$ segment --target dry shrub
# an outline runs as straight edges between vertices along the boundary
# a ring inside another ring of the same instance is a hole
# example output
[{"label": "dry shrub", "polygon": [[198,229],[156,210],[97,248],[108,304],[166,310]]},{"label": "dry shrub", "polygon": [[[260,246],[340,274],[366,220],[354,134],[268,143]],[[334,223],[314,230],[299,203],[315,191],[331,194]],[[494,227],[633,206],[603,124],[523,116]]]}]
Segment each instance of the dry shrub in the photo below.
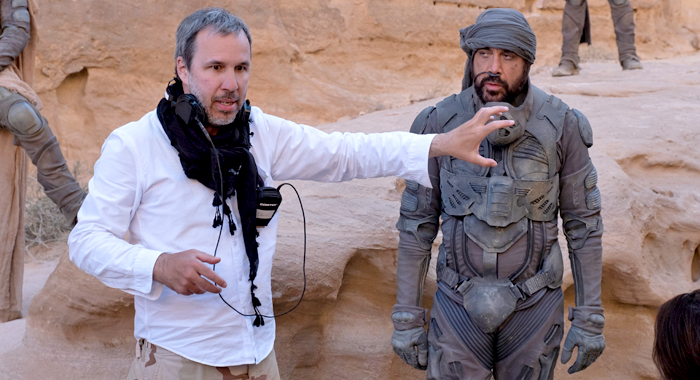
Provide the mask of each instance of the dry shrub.
[{"label": "dry shrub", "polygon": [[[72,226],[67,222],[57,206],[45,195],[43,188],[38,182],[35,176],[29,175],[27,183],[27,190],[25,202],[25,241],[27,252],[31,253],[32,249],[38,246],[42,246],[48,248],[47,244],[54,242],[66,240]],[[80,184],[83,189],[87,192],[87,181],[80,180],[92,174],[84,171],[78,161],[73,167],[73,174]]]}]

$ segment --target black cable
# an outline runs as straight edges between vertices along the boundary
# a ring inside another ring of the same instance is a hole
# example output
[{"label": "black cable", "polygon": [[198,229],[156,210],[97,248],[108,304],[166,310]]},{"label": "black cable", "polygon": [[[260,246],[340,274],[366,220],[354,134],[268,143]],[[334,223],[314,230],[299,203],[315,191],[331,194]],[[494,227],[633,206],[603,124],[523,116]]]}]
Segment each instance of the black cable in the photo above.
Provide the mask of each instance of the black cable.
[{"label": "black cable", "polygon": [[[304,241],[302,270],[303,274],[303,289],[299,300],[296,305],[286,312],[270,316],[257,313],[255,314],[243,314],[227,302],[219,292],[219,296],[226,305],[240,315],[246,317],[254,317],[275,318],[289,313],[298,307],[302,300],[305,293],[307,283],[305,270],[306,254],[307,240],[305,215],[302,202],[299,194],[296,188],[289,183],[284,183],[277,187],[278,192],[284,185],[290,186],[295,192],[299,201],[303,220]],[[219,153],[205,128],[201,122],[197,119],[197,123],[207,139],[211,143],[213,151],[216,157],[220,181],[220,191],[219,195],[221,202],[221,206],[216,207],[222,207],[222,211],[225,204],[225,201],[223,185],[223,178],[221,166],[219,158]],[[213,256],[216,257],[223,229],[223,224],[222,222]],[[213,264],[212,270],[215,271],[216,264]]]},{"label": "black cable", "polygon": [[[307,239],[306,238],[306,224],[305,215],[302,202],[299,194],[295,187],[289,183],[283,183],[276,189],[280,190],[285,185],[290,186],[295,192],[298,198],[301,210],[303,221],[304,238],[303,261],[302,271],[303,273],[303,289],[299,300],[296,305],[289,310],[279,314],[275,314],[271,316],[260,314],[260,316],[267,318],[275,318],[289,313],[298,307],[302,300],[305,293],[307,281],[306,280],[305,268]],[[219,292],[219,296],[224,303],[230,308],[242,316],[247,317],[258,316],[255,314],[243,314],[227,302]],[[223,227],[222,225],[219,232],[219,236],[215,250],[214,255],[216,258],[216,255]],[[213,270],[215,271],[215,263]]]}]

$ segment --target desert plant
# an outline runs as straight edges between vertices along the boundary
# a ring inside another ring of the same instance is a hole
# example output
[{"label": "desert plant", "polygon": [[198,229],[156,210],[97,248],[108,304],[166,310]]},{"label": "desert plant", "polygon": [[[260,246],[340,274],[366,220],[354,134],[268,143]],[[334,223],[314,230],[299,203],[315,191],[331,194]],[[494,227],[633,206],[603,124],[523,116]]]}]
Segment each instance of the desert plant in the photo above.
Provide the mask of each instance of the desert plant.
[{"label": "desert plant", "polygon": [[[27,183],[27,189],[25,201],[25,247],[29,253],[30,249],[39,245],[46,247],[48,243],[65,240],[72,227],[65,219],[59,209],[46,195],[42,187],[38,182],[35,176],[29,175]],[[73,174],[87,193],[87,188],[86,181],[80,181],[91,174],[82,169],[79,161],[73,167]]]}]

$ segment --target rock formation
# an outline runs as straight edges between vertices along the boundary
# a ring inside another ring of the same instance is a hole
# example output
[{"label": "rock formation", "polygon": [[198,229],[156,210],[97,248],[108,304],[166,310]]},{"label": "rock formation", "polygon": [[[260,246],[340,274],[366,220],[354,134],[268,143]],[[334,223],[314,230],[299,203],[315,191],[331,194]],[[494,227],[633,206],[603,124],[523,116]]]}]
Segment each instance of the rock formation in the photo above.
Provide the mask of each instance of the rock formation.
[{"label": "rock formation", "polygon": [[[271,114],[314,125],[447,95],[458,90],[463,71],[465,55],[459,47],[459,29],[471,24],[486,6],[513,7],[525,13],[538,38],[537,60],[533,69],[547,71],[559,61],[561,42],[561,15],[565,0],[362,0],[350,2],[341,0],[291,1],[257,0],[168,2],[164,1],[39,0],[41,38],[37,59],[36,89],[45,105],[44,110],[70,161],[80,160],[90,165],[98,158],[100,145],[114,128],[139,118],[146,112],[154,109],[174,71],[174,36],[177,25],[186,15],[203,6],[223,6],[241,16],[250,25],[253,41],[252,74],[248,94],[251,102]],[[700,4],[694,0],[632,0],[637,24],[637,47],[642,60],[658,59],[697,51],[700,28]],[[609,7],[606,0],[590,0],[593,46],[581,48],[582,59],[617,61],[617,52]]]},{"label": "rock formation", "polygon": [[[697,53],[700,7],[694,0],[634,0],[638,48],[645,70],[623,73],[615,61],[615,43],[606,1],[590,0],[594,45],[581,50],[584,61],[580,77],[550,78],[549,71],[559,57],[562,0],[336,1],[248,1],[215,3],[236,11],[252,28],[254,56],[249,98],[267,112],[310,124],[339,121],[318,127],[323,130],[364,131],[406,130],[418,111],[459,89],[465,56],[458,46],[458,29],[471,23],[486,5],[510,6],[525,12],[538,37],[538,58],[532,82],[588,115],[596,141],[590,153],[599,173],[605,221],[603,301],[606,311],[606,352],[590,369],[570,377],[560,363],[554,377],[564,379],[658,379],[651,357],[653,322],[657,306],[673,295],[700,287],[700,192],[700,157],[696,121],[700,112],[700,57]],[[337,184],[295,183],[302,196],[308,225],[307,284],[305,299],[296,311],[278,319],[276,351],[283,379],[422,379],[425,374],[404,365],[391,349],[391,308],[395,301],[396,223],[402,183],[394,179],[376,179]],[[37,65],[37,89],[46,107],[44,111],[70,160],[92,164],[106,135],[115,128],[154,108],[172,74],[175,27],[186,14],[210,2],[104,2],[93,0],[41,0],[41,40]],[[23,341],[0,324],[0,340],[11,344],[0,351],[0,379],[123,379],[133,355],[133,299],[124,293],[105,287],[73,266],[65,255],[29,309]],[[277,313],[294,305],[302,291],[302,227],[294,193],[284,188],[278,246],[273,272],[273,293]],[[571,274],[565,276],[566,304],[574,304]],[[435,287],[433,268],[427,283],[426,308]],[[23,329],[25,320],[9,323]]]}]

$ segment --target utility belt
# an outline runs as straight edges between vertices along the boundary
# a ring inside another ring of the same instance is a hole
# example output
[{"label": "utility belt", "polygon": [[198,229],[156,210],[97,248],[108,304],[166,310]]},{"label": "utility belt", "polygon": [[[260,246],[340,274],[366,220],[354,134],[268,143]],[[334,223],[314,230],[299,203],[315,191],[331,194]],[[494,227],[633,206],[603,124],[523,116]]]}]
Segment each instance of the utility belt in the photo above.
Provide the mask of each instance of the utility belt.
[{"label": "utility belt", "polygon": [[[545,271],[541,271],[529,279],[513,284],[511,283],[508,288],[517,299],[521,300],[525,300],[540,290],[548,286],[557,282],[557,275],[553,269],[550,269]],[[448,287],[453,290],[464,296],[475,283],[465,276],[459,274],[452,269],[439,262],[437,265],[437,279],[442,282]]]},{"label": "utility belt", "polygon": [[493,333],[515,310],[521,300],[521,308],[525,307],[524,303],[530,304],[527,300],[541,290],[547,287],[554,289],[561,286],[563,273],[563,260],[559,244],[555,241],[540,271],[526,280],[514,284],[507,278],[494,278],[496,276],[467,278],[446,265],[444,246],[440,247],[441,251],[436,268],[437,278],[442,289],[448,288],[452,292],[461,296],[463,305],[472,320],[486,333]]}]

